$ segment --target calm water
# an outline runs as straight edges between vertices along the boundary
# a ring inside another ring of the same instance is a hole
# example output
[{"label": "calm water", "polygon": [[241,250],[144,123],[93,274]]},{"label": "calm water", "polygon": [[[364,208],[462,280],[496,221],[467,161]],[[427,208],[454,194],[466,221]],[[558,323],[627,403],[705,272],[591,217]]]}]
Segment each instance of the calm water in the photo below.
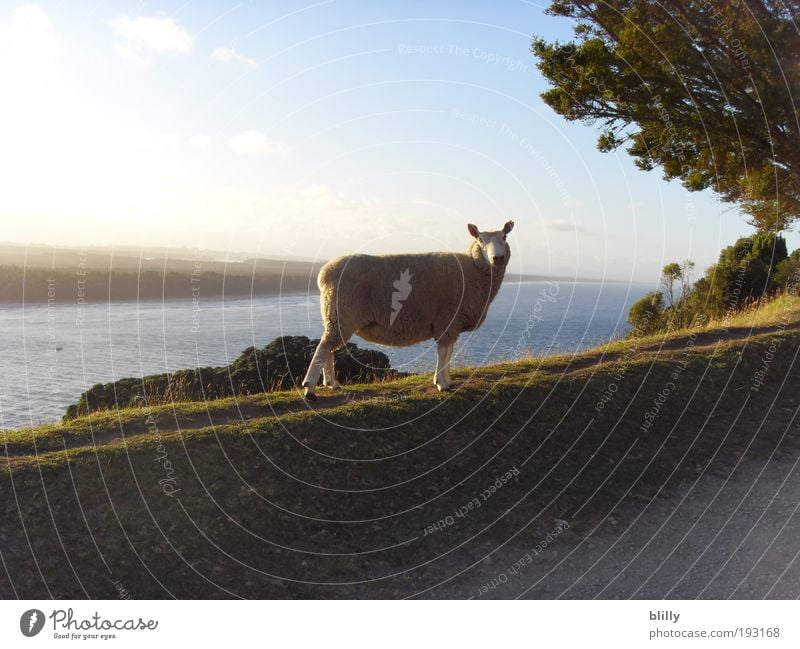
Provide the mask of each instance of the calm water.
[{"label": "calm water", "polygon": [[[291,296],[200,301],[199,305],[189,300],[139,303],[125,302],[80,306],[74,305],[0,306],[0,365],[0,427],[11,428],[59,420],[67,405],[76,401],[81,392],[97,383],[200,366],[224,365],[234,360],[247,346],[263,346],[279,335],[305,335],[314,339],[322,333],[318,296]],[[493,304],[486,322],[478,331],[461,336],[453,362],[455,366],[514,358],[527,353],[551,353],[582,349],[627,333],[626,315],[629,305],[647,292],[646,285],[547,282],[505,283]],[[436,350],[432,342],[405,348],[383,348],[396,368],[412,372],[432,372]],[[360,346],[371,346],[356,338],[352,339]]]}]

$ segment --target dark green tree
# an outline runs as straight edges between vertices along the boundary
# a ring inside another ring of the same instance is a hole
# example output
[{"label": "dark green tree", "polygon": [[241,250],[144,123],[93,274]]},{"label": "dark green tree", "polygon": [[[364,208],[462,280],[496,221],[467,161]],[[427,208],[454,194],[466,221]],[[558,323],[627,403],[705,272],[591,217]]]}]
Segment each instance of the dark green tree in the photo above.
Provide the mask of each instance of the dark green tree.
[{"label": "dark green tree", "polygon": [[724,3],[707,0],[605,0],[601,2],[553,0],[547,13],[574,19],[576,40],[567,43],[549,42],[535,37],[532,46],[539,68],[552,87],[541,95],[546,103],[565,118],[599,124],[599,149],[606,152],[624,145],[642,170],[662,169],[665,179],[679,179],[688,190],[713,189],[724,201],[739,204],[748,215],[751,223],[761,230],[781,230],[800,216],[800,148],[798,144],[800,69],[800,6],[796,0],[732,0]]},{"label": "dark green tree", "polygon": [[779,289],[783,290],[791,294],[796,295],[800,292],[800,249],[795,249],[788,258],[777,264],[775,276],[775,281]]},{"label": "dark green tree", "polygon": [[687,293],[685,298],[681,302],[681,309],[684,326],[695,326],[700,325],[706,322],[718,312],[718,304],[714,294],[709,276],[713,276],[714,265],[707,271],[707,275],[698,279]]},{"label": "dark green tree", "polygon": [[664,309],[664,295],[659,291],[652,291],[636,302],[630,307],[627,318],[629,323],[633,328],[631,334],[636,336],[652,334],[663,329],[664,325],[663,321]]},{"label": "dark green tree", "polygon": [[776,280],[776,268],[788,257],[785,239],[781,236],[771,232],[758,232],[748,237],[743,237],[721,251],[718,262],[706,272],[712,292],[712,301],[718,311],[736,311],[763,295],[771,295],[778,287]]}]

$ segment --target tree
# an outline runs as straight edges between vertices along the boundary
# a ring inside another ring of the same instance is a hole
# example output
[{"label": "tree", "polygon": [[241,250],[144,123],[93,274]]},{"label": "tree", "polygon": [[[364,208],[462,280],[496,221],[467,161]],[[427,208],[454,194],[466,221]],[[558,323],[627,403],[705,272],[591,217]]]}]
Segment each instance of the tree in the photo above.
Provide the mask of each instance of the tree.
[{"label": "tree", "polygon": [[795,249],[789,257],[776,265],[775,281],[778,287],[782,290],[793,295],[798,295],[800,292],[800,249]]},{"label": "tree", "polygon": [[553,0],[547,13],[574,19],[576,41],[562,44],[534,38],[532,46],[540,70],[552,87],[541,95],[546,103],[567,119],[600,124],[599,149],[605,152],[624,145],[643,171],[660,167],[666,179],[679,179],[688,190],[714,189],[723,201],[740,204],[752,224],[762,230],[781,230],[800,217],[800,157],[797,89],[800,85],[800,33],[796,28],[800,13],[797,0],[733,0],[725,3],[706,0],[605,0],[601,2]]},{"label": "tree", "polygon": [[[663,295],[667,302],[666,307],[669,311],[669,319],[671,326],[678,327],[684,326],[683,309],[691,287],[691,275],[696,263],[687,259],[680,264],[676,262],[671,262],[663,267],[660,282],[664,290]],[[674,282],[680,282],[680,293],[676,301],[674,294]]]},{"label": "tree", "polygon": [[660,281],[665,290],[664,295],[667,302],[667,308],[674,309],[674,283],[682,278],[682,272],[680,264],[672,262],[664,266]]},{"label": "tree", "polygon": [[776,277],[776,270],[787,257],[786,243],[784,238],[771,232],[758,232],[748,237],[743,237],[721,251],[718,262],[707,271],[707,276],[717,310],[733,312],[742,308],[754,299],[774,293],[777,288]]},{"label": "tree", "polygon": [[683,320],[688,326],[693,326],[702,324],[708,320],[718,312],[717,303],[709,276],[713,276],[715,266],[712,266],[707,272],[706,276],[699,278],[687,293],[681,304],[681,308]]},{"label": "tree", "polygon": [[627,318],[629,323],[633,328],[631,334],[639,336],[655,333],[663,328],[664,300],[663,294],[659,291],[652,291],[636,302],[630,307]]},{"label": "tree", "polygon": [[682,264],[681,269],[681,295],[680,299],[682,303],[687,297],[691,290],[692,283],[691,280],[696,263],[686,258]]}]

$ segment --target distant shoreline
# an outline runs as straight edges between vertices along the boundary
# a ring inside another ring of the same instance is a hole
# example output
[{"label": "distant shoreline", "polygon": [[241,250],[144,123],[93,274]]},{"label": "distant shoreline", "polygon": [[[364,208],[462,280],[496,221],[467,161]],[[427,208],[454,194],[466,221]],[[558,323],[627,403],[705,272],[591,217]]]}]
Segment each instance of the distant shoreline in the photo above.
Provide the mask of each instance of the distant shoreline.
[{"label": "distant shoreline", "polygon": [[580,277],[576,278],[561,276],[546,276],[524,275],[520,275],[510,279],[506,279],[505,283],[551,282],[560,282],[576,284],[587,283],[597,284],[597,283],[620,284],[646,285],[652,283],[639,280],[605,279],[587,278]]},{"label": "distant shoreline", "polygon": [[[75,296],[67,298],[57,296],[51,299],[44,295],[26,300],[0,298],[0,307],[29,306],[44,306],[51,304],[56,307],[105,304],[146,303],[185,301],[215,302],[253,298],[272,298],[279,297],[318,296],[317,285],[313,282],[304,288],[296,286],[272,290],[268,289],[252,292],[228,291],[224,292],[218,291],[202,293],[198,296],[167,294],[163,295],[131,296],[96,297],[85,298],[81,303]],[[542,282],[559,282],[571,284],[621,284],[642,285],[648,283],[639,281],[605,280],[586,278],[578,278],[523,276],[506,280],[504,284],[520,284]]]}]

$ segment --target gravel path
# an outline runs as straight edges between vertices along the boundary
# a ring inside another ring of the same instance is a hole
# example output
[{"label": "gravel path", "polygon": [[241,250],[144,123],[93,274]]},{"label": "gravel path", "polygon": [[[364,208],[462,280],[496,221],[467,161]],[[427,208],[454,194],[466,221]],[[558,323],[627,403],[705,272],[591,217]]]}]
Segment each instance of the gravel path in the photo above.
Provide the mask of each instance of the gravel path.
[{"label": "gravel path", "polygon": [[[707,473],[695,480],[682,482],[666,497],[651,502],[626,502],[594,532],[583,535],[557,521],[525,532],[475,568],[430,592],[429,597],[623,599],[700,598],[721,599],[800,598],[800,451],[796,457],[777,461],[743,461],[729,478]],[[494,549],[487,546],[483,555]],[[538,546],[538,555],[531,551]]]}]

